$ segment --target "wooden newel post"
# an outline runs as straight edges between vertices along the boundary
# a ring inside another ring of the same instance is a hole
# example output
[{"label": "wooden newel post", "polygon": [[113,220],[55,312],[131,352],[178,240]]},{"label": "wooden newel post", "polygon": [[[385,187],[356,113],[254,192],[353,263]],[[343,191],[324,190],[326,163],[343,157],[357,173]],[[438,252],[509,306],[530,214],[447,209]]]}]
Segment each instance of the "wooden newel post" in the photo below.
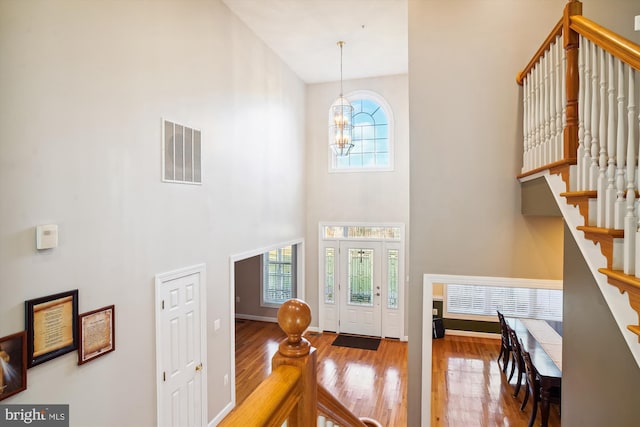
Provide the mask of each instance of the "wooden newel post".
[{"label": "wooden newel post", "polygon": [[296,408],[292,412],[288,422],[288,427],[305,427],[317,425],[317,373],[316,362],[317,358],[316,351],[302,335],[311,323],[311,312],[309,307],[304,301],[297,299],[291,299],[282,304],[278,312],[278,323],[287,336],[280,344],[278,352],[273,357],[271,367],[275,370],[278,366],[287,365],[295,366],[301,370],[300,393],[301,397]]},{"label": "wooden newel post", "polygon": [[281,305],[277,315],[279,325],[282,330],[287,334],[287,338],[280,343],[279,352],[283,355],[289,357],[299,357],[309,354],[310,344],[302,335],[311,323],[311,314],[309,306],[303,301],[298,299],[290,299]]},{"label": "wooden newel post", "polygon": [[564,48],[566,52],[566,125],[564,129],[564,150],[563,155],[565,160],[577,160],[578,138],[578,106],[579,84],[578,56],[579,42],[579,37],[578,33],[570,29],[570,17],[576,15],[582,15],[582,2],[575,0],[570,0],[565,7],[563,17],[563,30]]}]

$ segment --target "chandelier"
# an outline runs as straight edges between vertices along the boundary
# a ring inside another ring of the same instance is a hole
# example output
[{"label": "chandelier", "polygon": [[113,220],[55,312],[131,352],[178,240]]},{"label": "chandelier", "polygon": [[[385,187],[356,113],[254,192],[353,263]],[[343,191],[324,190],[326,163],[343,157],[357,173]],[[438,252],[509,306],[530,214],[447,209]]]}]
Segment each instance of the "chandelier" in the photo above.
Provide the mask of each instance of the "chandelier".
[{"label": "chandelier", "polygon": [[340,48],[340,94],[331,107],[331,114],[329,126],[330,135],[330,139],[329,143],[335,156],[348,156],[351,149],[353,148],[352,137],[353,123],[352,125],[353,112],[353,108],[349,101],[343,96],[342,61],[342,52],[345,42],[340,40],[337,44]]}]

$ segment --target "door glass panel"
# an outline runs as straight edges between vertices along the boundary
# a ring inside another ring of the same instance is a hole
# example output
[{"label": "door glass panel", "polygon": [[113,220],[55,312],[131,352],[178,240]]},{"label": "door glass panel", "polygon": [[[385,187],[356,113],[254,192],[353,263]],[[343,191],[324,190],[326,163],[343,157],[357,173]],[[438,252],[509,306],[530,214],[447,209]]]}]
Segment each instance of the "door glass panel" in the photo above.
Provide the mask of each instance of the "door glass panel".
[{"label": "door glass panel", "polygon": [[335,283],[334,272],[335,252],[334,248],[325,248],[325,262],[324,260],[325,268],[325,290],[324,294],[325,298],[325,303],[329,303],[333,304],[335,301]]},{"label": "door glass panel", "polygon": [[373,306],[373,249],[356,249],[349,249],[349,270],[348,304],[364,306]]},{"label": "door glass panel", "polygon": [[387,285],[388,286],[387,293],[387,307],[391,309],[398,309],[398,276],[399,272],[398,257],[398,249],[391,249],[388,251],[387,260],[388,265],[387,272],[388,270]]}]

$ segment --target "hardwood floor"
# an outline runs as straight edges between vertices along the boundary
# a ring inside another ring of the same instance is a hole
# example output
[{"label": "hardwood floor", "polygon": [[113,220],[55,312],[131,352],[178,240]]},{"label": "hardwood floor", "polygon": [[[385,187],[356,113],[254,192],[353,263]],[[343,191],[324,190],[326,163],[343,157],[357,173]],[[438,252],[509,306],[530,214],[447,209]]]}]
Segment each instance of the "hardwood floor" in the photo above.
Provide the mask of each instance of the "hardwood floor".
[{"label": "hardwood floor", "polygon": [[[530,397],[524,411],[519,411],[524,395],[524,385],[521,389],[517,399],[512,396],[517,375],[517,370],[511,383],[507,383],[507,377],[501,372],[502,365],[498,365],[496,360],[500,350],[500,340],[445,335],[442,339],[433,340],[432,403],[431,426],[463,427],[476,426],[528,426],[532,406]],[[551,405],[548,427],[557,427],[561,425],[557,407]],[[539,426],[541,422],[539,409],[535,425]],[[510,363],[506,373],[510,373]]]},{"label": "hardwood floor", "polygon": [[[531,402],[522,413],[520,407],[524,393],[522,388],[519,398],[512,398],[513,385],[509,384],[496,361],[500,344],[499,340],[453,336],[448,335],[433,342],[432,427],[526,426],[530,416]],[[357,415],[375,418],[386,427],[407,427],[407,343],[383,339],[377,351],[350,349],[331,345],[336,336],[332,333],[307,333],[306,337],[318,351],[318,380]],[[239,405],[271,371],[271,359],[285,335],[275,323],[242,320],[236,322],[236,400]],[[560,419],[557,409],[552,405],[549,427],[560,427]],[[540,425],[539,413],[535,425]]]},{"label": "hardwood floor", "polygon": [[[331,392],[356,415],[376,419],[386,427],[407,427],[407,343],[396,340],[383,339],[377,351],[355,349],[331,346],[337,334],[329,333],[308,333],[304,335],[317,350],[318,356],[318,381]],[[236,322],[236,400],[239,405],[270,372],[270,361],[280,342],[285,336],[277,324],[242,320]]]}]

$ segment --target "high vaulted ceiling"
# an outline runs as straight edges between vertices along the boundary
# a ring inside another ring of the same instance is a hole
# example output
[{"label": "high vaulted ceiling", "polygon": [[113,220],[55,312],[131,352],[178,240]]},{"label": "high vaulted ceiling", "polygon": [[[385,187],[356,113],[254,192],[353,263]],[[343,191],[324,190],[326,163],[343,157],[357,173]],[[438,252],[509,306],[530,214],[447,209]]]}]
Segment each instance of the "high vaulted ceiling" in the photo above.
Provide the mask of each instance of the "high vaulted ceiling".
[{"label": "high vaulted ceiling", "polygon": [[312,83],[340,80],[340,50],[336,43],[342,39],[346,43],[343,49],[343,79],[350,79],[407,73],[408,66],[407,25],[407,0],[222,0],[226,5],[259,37],[279,55],[304,82]]}]

